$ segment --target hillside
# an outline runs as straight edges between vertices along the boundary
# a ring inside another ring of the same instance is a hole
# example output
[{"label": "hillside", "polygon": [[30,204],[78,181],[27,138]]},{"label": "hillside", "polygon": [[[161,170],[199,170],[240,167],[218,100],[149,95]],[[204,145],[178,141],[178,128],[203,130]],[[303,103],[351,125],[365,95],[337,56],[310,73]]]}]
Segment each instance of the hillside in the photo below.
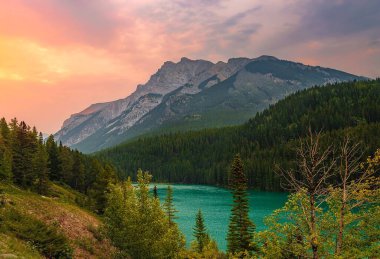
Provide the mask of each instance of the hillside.
[{"label": "hillside", "polygon": [[354,139],[362,143],[367,155],[375,151],[380,145],[380,80],[367,81],[343,83],[308,89],[289,96],[253,118],[247,123],[241,126],[205,130],[182,133],[174,133],[153,137],[146,137],[99,152],[97,156],[110,161],[129,176],[138,168],[151,171],[156,181],[165,181],[181,183],[197,183],[219,185],[226,184],[228,166],[235,153],[240,153],[243,159],[248,176],[250,187],[265,190],[280,190],[280,181],[274,172],[275,163],[286,168],[290,166],[294,158],[293,148],[297,146],[298,140],[306,135],[309,125],[314,131],[324,130],[324,143],[335,143],[347,133]]},{"label": "hillside", "polygon": [[[53,184],[51,187],[51,196],[42,196],[32,192],[24,190],[12,185],[0,183],[0,220],[1,224],[0,233],[0,258],[9,258],[13,257],[28,258],[45,258],[46,254],[41,254],[41,248],[45,238],[50,241],[44,247],[46,251],[53,251],[67,243],[68,249],[73,251],[73,257],[78,258],[104,258],[116,251],[102,235],[99,229],[101,222],[98,217],[86,210],[78,206],[77,201],[83,198],[83,194],[81,194],[68,188]],[[37,229],[34,225],[42,225]]]},{"label": "hillside", "polygon": [[145,134],[152,134],[178,130],[182,131],[242,124],[259,112],[294,92],[317,85],[323,85],[329,83],[364,79],[338,70],[313,66],[309,66],[268,56],[262,56],[254,59],[244,58],[232,58],[225,62],[214,63],[204,60],[191,60],[183,57],[178,63],[165,62],[159,70],[150,78],[146,84],[138,86],[135,92],[126,98],[112,102],[92,105],[83,111],[73,115],[65,121],[60,131],[55,134],[56,139],[64,144],[85,152],[91,152],[118,144],[123,141]]}]

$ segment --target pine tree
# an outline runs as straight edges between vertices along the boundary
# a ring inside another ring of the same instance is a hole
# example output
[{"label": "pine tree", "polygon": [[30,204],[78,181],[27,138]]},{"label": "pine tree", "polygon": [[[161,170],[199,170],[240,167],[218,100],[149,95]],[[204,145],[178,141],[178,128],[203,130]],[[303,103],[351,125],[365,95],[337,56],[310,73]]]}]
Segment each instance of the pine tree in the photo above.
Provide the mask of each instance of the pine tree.
[{"label": "pine tree", "polygon": [[36,174],[36,189],[39,194],[47,194],[49,190],[49,184],[48,182],[49,178],[48,159],[48,155],[45,147],[43,141],[42,133],[41,132],[39,136],[38,149],[33,162],[35,174]]},{"label": "pine tree", "polygon": [[158,197],[157,186],[155,185],[153,189],[153,194],[154,198],[158,199]]},{"label": "pine tree", "polygon": [[12,159],[11,154],[6,145],[3,137],[0,131],[0,181],[9,182],[13,181],[12,180]]},{"label": "pine tree", "polygon": [[102,167],[101,170],[96,176],[95,182],[94,182],[89,191],[89,196],[92,201],[93,199],[94,206],[94,210],[98,212],[99,214],[103,214],[106,206],[107,200],[107,196],[109,192],[109,185],[111,184],[115,184],[117,179],[116,175],[112,167],[108,165],[106,165],[104,169]]},{"label": "pine tree", "polygon": [[149,183],[152,177],[146,172],[142,172],[139,168],[137,176],[138,183],[137,187],[133,187],[130,180],[123,184],[111,185],[107,206],[105,213],[105,228],[108,235],[113,244],[120,249],[122,258],[135,258],[139,259],[152,258],[178,258],[178,253],[183,249],[185,244],[183,235],[180,232],[176,224],[170,225],[165,213],[161,207],[158,199],[154,199],[150,194],[149,189]]},{"label": "pine tree", "polygon": [[75,151],[74,154],[73,173],[74,178],[72,180],[71,186],[76,189],[82,192],[86,191],[85,190],[85,167],[80,153],[78,152],[80,151]]},{"label": "pine tree", "polygon": [[73,157],[72,152],[68,147],[65,147],[60,145],[59,149],[59,156],[58,156],[60,163],[60,168],[61,172],[62,173],[58,174],[63,176],[63,179],[62,179],[65,183],[71,185],[69,184],[73,182],[74,175],[73,174],[73,169],[74,161]]},{"label": "pine tree", "polygon": [[12,167],[12,156],[10,148],[10,130],[6,121],[4,117],[0,121],[0,179],[1,181],[10,182],[13,180]]},{"label": "pine tree", "polygon": [[30,127],[26,125],[23,121],[18,124],[16,119],[13,119],[10,124],[11,128],[12,165],[13,174],[15,183],[23,187],[30,187],[33,183],[36,176],[32,166],[34,157],[36,153],[37,149],[37,136],[36,132],[30,130]]},{"label": "pine tree", "polygon": [[197,251],[198,253],[202,253],[205,246],[210,242],[210,238],[207,232],[206,227],[204,223],[204,221],[201,210],[199,209],[197,214],[196,217],[196,221],[195,226],[193,229],[193,235],[196,239],[197,245]]},{"label": "pine tree", "polygon": [[55,181],[59,181],[63,179],[63,175],[61,175],[62,171],[61,166],[61,162],[59,158],[58,148],[53,136],[54,135],[50,135],[46,141],[46,148],[48,153],[49,159],[49,168],[51,179]]},{"label": "pine tree", "polygon": [[230,173],[229,178],[229,186],[231,190],[233,197],[233,203],[231,211],[230,221],[229,226],[227,237],[227,242],[228,252],[232,253],[232,254],[245,252],[246,251],[251,252],[256,248],[252,245],[253,237],[253,233],[255,229],[255,226],[248,216],[249,210],[247,187],[247,179],[245,174],[243,168],[240,156],[237,154],[234,159],[232,164]]},{"label": "pine tree", "polygon": [[173,200],[173,190],[171,186],[169,185],[168,184],[166,199],[165,198],[164,209],[165,211],[170,225],[173,225],[174,223],[174,219],[176,219],[175,213],[178,212],[174,207]]},{"label": "pine tree", "polygon": [[2,135],[4,145],[8,148],[9,148],[10,143],[10,130],[8,125],[5,119],[6,118],[2,118],[1,120],[0,118],[0,135]]}]

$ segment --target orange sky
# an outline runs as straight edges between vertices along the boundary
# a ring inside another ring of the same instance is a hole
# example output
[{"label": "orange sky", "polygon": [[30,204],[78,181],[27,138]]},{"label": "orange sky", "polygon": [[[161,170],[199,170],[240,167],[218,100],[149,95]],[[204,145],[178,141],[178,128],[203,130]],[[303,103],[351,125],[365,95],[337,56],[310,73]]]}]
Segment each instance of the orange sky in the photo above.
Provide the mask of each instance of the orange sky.
[{"label": "orange sky", "polygon": [[195,59],[224,60],[236,56],[254,57],[265,54],[315,65],[327,66],[370,77],[380,76],[380,21],[378,17],[380,6],[377,0],[317,0],[269,0],[264,2],[256,0],[107,0],[48,0],[13,0],[2,1],[0,9],[0,117],[4,116],[8,119],[16,116],[46,133],[54,133],[71,114],[82,110],[92,103],[108,101],[125,97],[135,90],[137,84],[146,82],[165,60],[177,61],[183,56]]}]

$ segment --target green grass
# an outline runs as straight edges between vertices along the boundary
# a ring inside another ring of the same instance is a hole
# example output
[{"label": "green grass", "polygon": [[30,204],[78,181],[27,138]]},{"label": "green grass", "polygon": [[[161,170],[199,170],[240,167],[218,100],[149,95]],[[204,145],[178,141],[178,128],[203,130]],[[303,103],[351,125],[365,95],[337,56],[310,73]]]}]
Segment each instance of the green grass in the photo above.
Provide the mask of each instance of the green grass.
[{"label": "green grass", "polygon": [[56,225],[45,224],[43,221],[39,220],[32,216],[21,212],[14,208],[14,206],[4,206],[0,211],[0,222],[1,226],[0,231],[6,234],[12,235],[25,242],[35,249],[41,254],[49,258],[71,258],[73,250],[69,243],[68,239],[64,236]]},{"label": "green grass", "polygon": [[[53,243],[58,240],[57,245],[64,243],[62,240],[66,240],[74,252],[73,257],[88,258],[102,258],[109,257],[115,250],[107,239],[103,238],[99,238],[99,228],[102,223],[100,217],[77,204],[81,202],[85,199],[84,195],[64,186],[52,183],[49,196],[42,196],[30,191],[21,189],[14,185],[8,184],[0,183],[0,201],[3,200],[5,204],[0,210],[7,216],[2,219],[5,224],[0,222],[0,234],[10,241],[0,243],[0,259],[2,254],[13,254],[18,255],[23,258],[39,258],[37,250],[32,248],[31,244],[42,244],[42,248],[49,243]],[[20,217],[13,218],[9,213],[13,209]],[[44,229],[43,233],[37,233],[40,229]],[[35,241],[31,233],[38,237]],[[43,252],[40,247],[40,252],[45,254],[48,252]],[[27,222],[33,222],[32,226]],[[37,229],[33,227],[37,225]],[[44,243],[47,240],[51,241]],[[15,254],[15,251],[20,254]]]},{"label": "green grass", "polygon": [[17,257],[18,258],[32,259],[37,258],[43,258],[39,253],[37,250],[32,247],[26,242],[19,239],[11,235],[2,233],[4,234],[0,234],[0,258],[5,258],[8,256],[10,259],[12,255]]}]

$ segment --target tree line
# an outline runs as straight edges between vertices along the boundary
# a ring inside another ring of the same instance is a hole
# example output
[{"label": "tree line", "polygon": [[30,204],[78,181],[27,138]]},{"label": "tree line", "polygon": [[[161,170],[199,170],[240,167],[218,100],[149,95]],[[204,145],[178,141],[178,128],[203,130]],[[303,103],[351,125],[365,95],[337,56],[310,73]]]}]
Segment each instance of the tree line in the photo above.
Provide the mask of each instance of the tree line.
[{"label": "tree line", "polygon": [[139,167],[150,171],[153,175],[155,181],[197,184],[228,185],[228,179],[225,173],[229,166],[228,160],[236,154],[240,152],[248,178],[248,187],[264,190],[282,190],[279,177],[274,172],[275,165],[279,165],[284,168],[291,168],[294,155],[294,149],[307,134],[309,126],[315,130],[323,130],[322,142],[338,144],[344,135],[350,135],[355,141],[363,143],[366,155],[373,153],[380,144],[380,80],[376,80],[340,83],[321,87],[316,87],[299,92],[288,97],[255,116],[248,122],[241,126],[210,129],[180,133],[173,133],[152,137],[142,137],[135,141],[127,143],[96,153],[95,156],[111,162],[122,172],[124,177],[134,177],[134,173]]},{"label": "tree line", "polygon": [[35,127],[32,128],[23,121],[20,122],[15,118],[8,123],[3,117],[0,121],[0,181],[4,182],[13,183],[25,189],[29,189],[43,195],[49,195],[51,183],[54,182],[68,186],[82,193],[87,194],[89,198],[84,201],[77,201],[84,203],[96,211],[101,212],[104,208],[106,201],[106,196],[105,192],[108,184],[116,181],[117,177],[116,171],[111,164],[103,162],[96,158],[87,156],[76,150],[72,150],[60,143],[56,143],[52,135],[45,140]]},{"label": "tree line", "polygon": [[[246,171],[247,163],[254,163],[258,160],[245,160],[237,154],[230,165],[231,157],[227,159],[228,168],[223,171],[227,186],[231,189],[233,200],[227,238],[228,248],[226,253],[219,251],[215,242],[208,233],[201,211],[197,212],[194,229],[194,239],[190,249],[184,248],[184,238],[175,222],[177,212],[173,203],[173,191],[168,187],[167,196],[162,204],[158,197],[150,192],[149,187],[152,177],[149,173],[137,170],[137,186],[133,186],[130,178],[125,181],[118,180],[116,171],[111,165],[93,157],[87,156],[56,143],[51,135],[46,141],[36,129],[14,119],[9,124],[3,118],[0,122],[0,173],[1,181],[15,184],[23,188],[32,190],[44,195],[49,194],[52,183],[66,185],[85,194],[86,200],[82,205],[89,207],[103,216],[105,233],[119,252],[117,256],[125,258],[301,258],[351,257],[355,255],[361,258],[375,258],[380,256],[378,251],[380,218],[380,150],[374,151],[372,156],[367,155],[370,149],[375,149],[379,129],[377,123],[365,123],[349,128],[339,129],[324,133],[320,131],[315,134],[309,129],[302,138],[284,142],[285,148],[281,152],[275,146],[261,154],[263,158],[271,152],[283,154],[287,159],[286,163],[274,163],[272,173],[283,189],[291,191],[289,199],[283,208],[278,209],[266,219],[267,231],[256,232],[254,223],[248,218],[248,208],[247,191],[250,183],[262,180],[253,173]],[[172,146],[179,152],[178,147]]]},{"label": "tree line", "polygon": [[[289,169],[277,167],[276,172],[281,178],[285,189],[290,191],[289,199],[284,206],[265,219],[266,230],[257,232],[254,224],[248,216],[250,209],[248,199],[248,181],[240,155],[235,155],[228,173],[228,187],[233,198],[227,236],[227,252],[219,251],[216,243],[209,234],[201,210],[196,214],[193,232],[193,240],[189,249],[184,248],[184,239],[175,222],[176,212],[173,202],[173,191],[169,185],[163,206],[154,191],[151,195],[148,187],[152,177],[149,173],[139,170],[137,174],[138,186],[133,188],[130,178],[126,181],[110,187],[109,203],[105,211],[105,231],[115,246],[119,248],[121,257],[144,258],[281,258],[375,258],[379,257],[380,197],[380,148],[362,163],[363,147],[346,135],[338,145],[323,143],[320,132],[310,132],[295,149],[294,165]],[[339,181],[329,182],[333,177],[341,179]]]}]

